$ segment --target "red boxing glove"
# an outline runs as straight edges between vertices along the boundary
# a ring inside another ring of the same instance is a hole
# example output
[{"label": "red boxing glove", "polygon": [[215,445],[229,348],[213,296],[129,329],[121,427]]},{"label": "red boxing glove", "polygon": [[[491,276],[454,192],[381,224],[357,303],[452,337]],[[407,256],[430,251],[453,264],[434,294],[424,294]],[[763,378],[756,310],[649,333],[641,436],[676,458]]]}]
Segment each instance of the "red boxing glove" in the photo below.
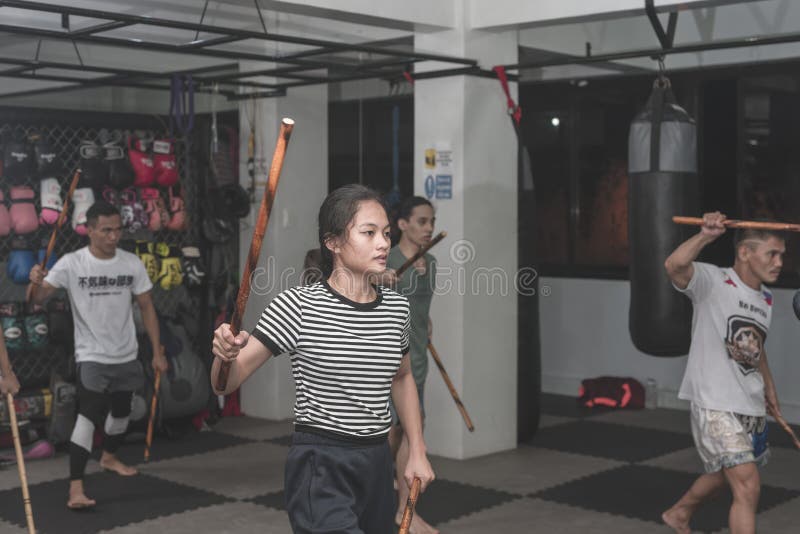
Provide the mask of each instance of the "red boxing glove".
[{"label": "red boxing glove", "polygon": [[178,178],[177,163],[174,148],[174,140],[161,139],[154,142],[153,147],[153,161],[155,172],[155,177],[157,184],[163,187],[170,187],[178,182]]},{"label": "red boxing glove", "polygon": [[128,141],[128,152],[131,164],[133,168],[135,176],[134,185],[137,187],[147,187],[152,185],[155,180],[155,172],[153,160],[149,153],[149,142],[146,140],[139,139],[132,135]]}]

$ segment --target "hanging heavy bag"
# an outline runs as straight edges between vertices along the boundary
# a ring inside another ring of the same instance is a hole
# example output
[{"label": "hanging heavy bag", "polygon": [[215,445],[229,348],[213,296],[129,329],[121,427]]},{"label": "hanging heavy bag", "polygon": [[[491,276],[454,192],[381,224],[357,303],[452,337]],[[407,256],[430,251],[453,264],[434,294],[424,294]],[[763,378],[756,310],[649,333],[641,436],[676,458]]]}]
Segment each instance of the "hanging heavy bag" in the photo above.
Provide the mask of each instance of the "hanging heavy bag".
[{"label": "hanging heavy bag", "polygon": [[694,119],[676,103],[668,78],[659,77],[643,110],[633,119],[629,134],[629,214],[630,286],[629,331],[633,344],[642,352],[655,356],[678,356],[688,354],[692,316],[692,308],[689,300],[673,288],[665,273],[664,262],[674,249],[690,236],[690,230],[672,223],[671,218],[674,214],[697,213],[699,204],[697,176],[696,127]]}]

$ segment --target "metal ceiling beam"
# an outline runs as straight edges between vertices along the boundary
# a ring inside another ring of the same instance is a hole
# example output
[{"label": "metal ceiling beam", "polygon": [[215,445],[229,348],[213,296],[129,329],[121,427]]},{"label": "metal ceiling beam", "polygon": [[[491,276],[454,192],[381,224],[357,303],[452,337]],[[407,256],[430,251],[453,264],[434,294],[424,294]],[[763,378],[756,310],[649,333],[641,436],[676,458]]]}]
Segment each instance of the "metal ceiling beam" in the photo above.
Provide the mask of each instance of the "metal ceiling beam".
[{"label": "metal ceiling beam", "polygon": [[0,6],[4,6],[27,10],[79,16],[139,25],[152,26],[203,32],[214,34],[236,36],[246,39],[251,39],[282,42],[326,49],[330,52],[337,51],[354,51],[385,55],[416,57],[427,60],[470,65],[476,65],[478,61],[459,57],[415,52],[411,53],[398,51],[371,45],[352,43],[346,43],[292,36],[274,33],[265,34],[264,32],[179,21],[117,13],[107,11],[36,2],[25,0],[0,0]]},{"label": "metal ceiling beam", "polygon": [[[26,60],[15,58],[0,57],[0,64],[17,65],[24,68],[21,72],[29,70],[54,69],[111,74],[113,76],[94,78],[89,78],[99,82],[105,80],[110,85],[128,78],[162,78],[171,76],[175,74],[199,74],[231,68],[231,65],[206,67],[195,69],[185,69],[177,71],[162,72],[146,71],[108,67],[102,67],[49,61]],[[192,79],[199,86],[209,86],[215,83],[245,87],[273,89],[279,85],[261,82],[218,80],[214,77],[207,77],[199,76]],[[70,81],[79,82],[88,78],[70,78]],[[10,70],[3,73],[11,74]],[[238,67],[234,63],[233,68]]]},{"label": "metal ceiling beam", "polygon": [[70,31],[69,34],[75,36],[94,34],[130,26],[132,24],[125,22],[120,22],[112,22],[99,24],[87,27],[82,29]]},{"label": "metal ceiling beam", "polygon": [[684,45],[677,45],[667,49],[657,48],[641,49],[580,57],[571,57],[540,61],[528,62],[504,65],[507,70],[527,69],[569,65],[584,65],[603,62],[648,57],[655,59],[661,56],[674,54],[691,53],[756,46],[761,46],[792,43],[800,42],[800,32],[786,34],[763,36],[756,36],[723,40],[707,43],[696,43]]},{"label": "metal ceiling beam", "polygon": [[[293,66],[284,67],[250,71],[244,71],[217,76],[215,79],[222,80],[229,80],[260,76],[271,76],[281,78],[289,78],[304,79],[308,75],[297,75],[297,71],[312,70],[305,67]],[[344,70],[363,71],[374,71],[385,67],[396,66],[402,66],[411,65],[417,61],[412,59],[411,61],[401,60],[390,60],[369,62],[358,64],[346,64],[328,65],[327,68],[332,68]]]},{"label": "metal ceiling beam", "polygon": [[[204,57],[272,62],[280,66],[261,70],[194,77],[197,89],[217,84],[230,85],[241,88],[273,89],[257,94],[261,97],[281,96],[288,88],[325,83],[375,78],[397,79],[414,63],[429,60],[458,65],[458,67],[427,72],[418,79],[458,75],[486,75],[472,59],[387,48],[374,41],[367,43],[345,43],[205,24],[188,22],[24,0],[0,0],[0,6],[61,16],[63,31],[37,27],[0,24],[0,32],[46,39],[61,40],[127,49],[155,51]],[[92,86],[108,85],[138,87],[148,89],[165,89],[166,86],[141,82],[136,79],[151,79],[173,74],[60,63],[17,60],[9,62],[21,68],[5,71],[9,77],[76,83],[69,90]],[[107,33],[120,28],[140,26],[195,31],[195,40],[187,43],[173,44],[143,39],[115,37]],[[220,45],[251,39],[262,41],[284,42],[315,48],[286,55],[277,55],[215,48]],[[94,72],[111,75],[89,78],[49,75],[34,71],[48,68]],[[366,62],[356,62],[335,54],[355,52],[374,54],[380,59]],[[106,22],[99,23],[75,30],[70,29],[71,16],[84,17]],[[288,82],[270,83],[245,80],[256,76],[268,76],[293,80]],[[387,40],[382,44],[392,46],[409,38]],[[59,88],[37,89],[36,94],[59,90]],[[309,73],[321,69],[326,69],[326,75],[322,76]],[[237,92],[227,91],[225,97],[238,98]],[[307,57],[322,55],[334,56],[314,60]],[[214,36],[206,39],[197,39],[200,33]],[[343,72],[347,75],[332,75],[331,72]],[[253,98],[252,94],[245,94],[244,98]]]}]

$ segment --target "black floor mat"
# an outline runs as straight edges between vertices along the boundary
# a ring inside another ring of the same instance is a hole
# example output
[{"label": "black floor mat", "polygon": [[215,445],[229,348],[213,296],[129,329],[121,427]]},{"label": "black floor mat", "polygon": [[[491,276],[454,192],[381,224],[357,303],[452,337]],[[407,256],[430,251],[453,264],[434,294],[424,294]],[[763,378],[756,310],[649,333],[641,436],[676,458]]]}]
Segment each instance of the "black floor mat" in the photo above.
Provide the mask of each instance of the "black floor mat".
[{"label": "black floor mat", "polygon": [[[628,465],[560,485],[537,493],[535,497],[568,505],[632,518],[661,523],[661,514],[679,499],[696,479],[696,475],[641,465]],[[690,524],[692,531],[713,532],[727,527],[729,509],[731,501],[730,491],[702,504],[696,512]],[[782,488],[762,486],[759,504],[759,513],[763,512],[798,496],[800,492]]]},{"label": "black floor mat", "polygon": [[[418,499],[416,510],[425,520],[434,525],[443,523],[465,515],[520,498],[520,496],[505,492],[449,481],[438,478]],[[282,491],[268,494],[247,500],[256,504],[285,511],[284,495]]]},{"label": "black floor mat", "polygon": [[[150,450],[150,462],[209,452],[248,443],[256,442],[249,439],[222,433],[206,431],[208,432],[192,432],[179,439],[154,438]],[[143,463],[144,449],[144,443],[139,444],[129,443],[121,447],[116,455],[125,463],[133,465]],[[92,455],[98,461],[101,455],[101,447],[96,447]]]},{"label": "black floor mat", "polygon": [[277,492],[271,493],[256,497],[251,499],[247,499],[247,501],[267,507],[285,511],[285,497],[283,491],[279,491]]},{"label": "black floor mat", "polygon": [[425,492],[420,494],[415,510],[429,523],[435,525],[444,523],[462,516],[517,499],[520,496],[505,492],[441,479],[437,479]]},{"label": "black floor mat", "polygon": [[276,437],[276,438],[267,439],[266,441],[274,444],[288,447],[291,446],[292,439],[292,435],[288,433],[288,435]]},{"label": "black floor mat", "polygon": [[[69,481],[64,479],[29,486],[35,526],[39,534],[85,534],[193,509],[233,501],[224,497],[197,489],[141,474],[133,477],[122,477],[109,473],[97,473],[86,476],[85,483],[87,494],[99,502],[94,509],[77,512],[69,510],[66,506]],[[18,487],[0,492],[0,518],[23,527],[26,523],[21,491]]]},{"label": "black floor mat", "polygon": [[693,442],[690,435],[587,420],[582,420],[540,429],[535,437],[527,443],[534,446],[567,452],[631,462],[639,462],[693,446]]}]

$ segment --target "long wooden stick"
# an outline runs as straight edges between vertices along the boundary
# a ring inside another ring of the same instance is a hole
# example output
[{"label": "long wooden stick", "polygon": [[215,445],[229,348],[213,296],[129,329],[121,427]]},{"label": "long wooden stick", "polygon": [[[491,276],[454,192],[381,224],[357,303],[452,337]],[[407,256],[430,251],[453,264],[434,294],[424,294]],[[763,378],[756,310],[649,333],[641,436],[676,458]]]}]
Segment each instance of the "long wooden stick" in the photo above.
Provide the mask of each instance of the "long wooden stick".
[{"label": "long wooden stick", "polygon": [[[42,270],[46,267],[48,261],[54,249],[58,232],[61,226],[65,223],[70,201],[77,186],[81,173],[79,167],[74,174],[60,212],[56,223],[53,228],[44,257],[41,263]],[[33,290],[33,284],[29,284],[26,293],[26,302],[30,302]]]},{"label": "long wooden stick", "polygon": [[412,484],[402,518],[399,530],[399,534],[408,534],[415,507],[419,494],[421,486],[421,480],[415,477]]},{"label": "long wooden stick", "polygon": [[26,518],[29,534],[35,534],[35,529],[32,511],[31,501],[28,489],[27,479],[23,453],[21,445],[13,395],[9,392],[6,397],[7,405],[12,432],[19,474],[22,490]]},{"label": "long wooden stick", "polygon": [[469,431],[474,432],[474,426],[469,415],[458,394],[448,374],[445,369],[441,360],[436,350],[430,341],[428,344],[428,348],[444,380],[457,407],[460,412]]},{"label": "long wooden stick", "polygon": [[399,278],[403,273],[406,270],[411,266],[429,250],[445,237],[448,233],[442,230],[438,235],[431,239],[431,241],[414,254],[411,258],[407,259],[396,271],[396,276]]},{"label": "long wooden stick", "polygon": [[161,374],[160,370],[156,370],[154,380],[154,389],[151,404],[151,408],[148,422],[144,455],[144,461],[148,463],[150,455],[150,449],[152,442],[154,423],[157,408]]},{"label": "long wooden stick", "polygon": [[[725,219],[722,224],[728,228],[741,228],[767,230],[800,232],[800,224],[773,222],[747,221],[743,220]],[[674,216],[672,219],[675,224],[703,226],[703,218],[693,217]]]},{"label": "long wooden stick", "polygon": [[[269,173],[268,183],[265,188],[246,263],[237,297],[237,303],[230,324],[231,333],[235,336],[239,333],[242,319],[250,291],[251,276],[257,265],[272,206],[274,200],[284,158],[294,124],[293,120],[285,117],[282,121]],[[216,391],[222,391],[226,389],[231,363],[227,361],[221,364],[217,379]]]}]

